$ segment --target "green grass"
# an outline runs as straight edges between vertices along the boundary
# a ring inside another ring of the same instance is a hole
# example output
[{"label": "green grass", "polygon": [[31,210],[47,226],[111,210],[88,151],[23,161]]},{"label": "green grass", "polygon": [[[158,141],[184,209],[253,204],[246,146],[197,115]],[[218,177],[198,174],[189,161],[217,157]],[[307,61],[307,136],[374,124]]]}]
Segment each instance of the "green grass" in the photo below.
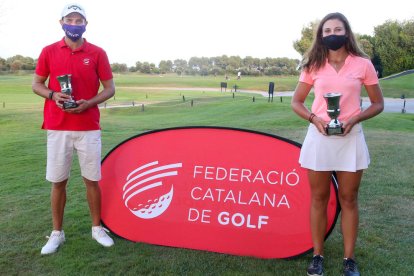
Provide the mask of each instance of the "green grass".
[{"label": "green grass", "polygon": [[[188,88],[204,88],[217,89],[217,96],[222,96],[226,93],[218,93],[220,90],[220,82],[224,81],[223,76],[210,76],[206,77],[196,76],[178,76],[174,74],[160,75],[146,75],[134,73],[127,74],[115,74],[114,79],[117,89],[115,100],[113,99],[109,100],[107,104],[123,104],[135,102],[137,104],[155,103],[161,101],[169,101],[182,100],[182,96],[189,97],[203,97],[203,91],[187,91]],[[0,75],[0,109],[4,106],[10,109],[27,109],[38,108],[43,105],[43,99],[33,94],[31,90],[32,75]],[[275,91],[294,91],[298,80],[298,76],[278,76],[276,77],[266,76],[260,77],[242,77],[240,81],[233,77],[228,82],[227,96],[229,95],[233,86],[237,85],[238,89],[249,90],[257,90],[266,92],[268,89],[269,82],[275,82]],[[414,73],[397,78],[388,80],[381,80],[380,83],[385,97],[398,98],[403,94],[408,98],[414,98]],[[161,89],[165,87],[185,88],[181,91],[179,90],[175,91]],[[159,90],[145,89],[145,87],[160,88]],[[209,92],[207,97],[211,97],[212,92]]]},{"label": "green grass", "polygon": [[385,80],[381,80],[381,86],[384,92],[384,93],[387,97],[400,98],[403,93],[407,98],[414,98],[414,74],[409,74],[407,75],[396,78]]},{"label": "green grass", "polygon": [[[130,86],[153,87],[203,87],[216,88],[220,91],[220,82],[226,82],[223,76],[209,76],[205,77],[201,76],[188,76],[184,75],[181,77],[175,74],[157,75],[145,75],[133,73],[129,74],[125,74],[115,75],[114,79],[119,86]],[[228,90],[235,85],[243,89],[260,90],[267,91],[268,89],[269,82],[275,82],[275,91],[280,91],[293,90],[296,85],[298,77],[296,76],[281,76],[275,77],[273,76],[250,77],[243,77],[239,80],[234,76],[230,76],[230,79],[227,81],[228,85]]]},{"label": "green grass", "polygon": [[[49,197],[50,184],[45,181],[45,132],[40,129],[42,118],[42,98],[33,95],[30,89],[31,76],[10,77],[7,81],[0,75],[0,99],[8,98],[12,103],[0,108],[0,268],[2,275],[166,275],[304,275],[311,254],[291,260],[269,260],[129,242],[120,238],[115,238],[115,247],[102,249],[90,236],[90,219],[83,185],[80,177],[78,165],[75,161],[68,189],[68,197],[64,223],[67,241],[56,255],[40,257],[40,249],[47,240],[43,237],[50,234],[51,220]],[[414,241],[414,190],[412,164],[414,153],[414,114],[383,114],[363,123],[372,163],[364,175],[360,192],[360,229],[356,253],[362,275],[412,275],[414,259],[412,252]],[[103,156],[123,140],[145,131],[168,127],[198,125],[239,127],[267,132],[302,142],[306,131],[307,122],[298,118],[291,110],[288,99],[268,103],[266,99],[256,95],[256,101],[252,102],[252,94],[239,94],[233,99],[231,93],[192,91],[160,91],[157,96],[151,91],[131,91],[119,89],[116,101],[145,98],[145,93],[150,93],[143,112],[140,107],[102,109],[103,147]],[[326,270],[329,275],[337,275],[341,273],[342,242],[339,219],[336,227],[326,243]],[[137,81],[121,76],[126,79],[118,84]],[[186,101],[182,101],[181,93],[185,93]],[[175,87],[179,84],[169,83]],[[151,101],[159,103],[147,104]]]}]

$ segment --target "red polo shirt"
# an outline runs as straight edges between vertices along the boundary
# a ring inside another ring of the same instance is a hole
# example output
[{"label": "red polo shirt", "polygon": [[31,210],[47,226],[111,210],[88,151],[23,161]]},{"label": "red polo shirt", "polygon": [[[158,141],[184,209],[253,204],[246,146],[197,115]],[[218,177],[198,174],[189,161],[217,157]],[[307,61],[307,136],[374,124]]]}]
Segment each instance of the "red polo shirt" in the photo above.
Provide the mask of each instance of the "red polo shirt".
[{"label": "red polo shirt", "polygon": [[[96,96],[99,91],[100,81],[111,80],[113,76],[107,55],[103,49],[87,42],[84,38],[84,44],[79,48],[75,50],[71,50],[63,39],[60,41],[45,47],[40,54],[35,71],[38,76],[49,77],[48,86],[52,91],[61,91],[60,85],[57,80],[57,76],[71,74],[72,86],[72,94],[75,100],[83,99],[88,100]],[[95,130],[101,129],[99,122],[100,116],[98,106],[92,107],[79,114],[66,113],[56,106],[54,101],[46,99],[44,106],[44,120],[41,128],[51,130],[72,130],[76,131]]]}]

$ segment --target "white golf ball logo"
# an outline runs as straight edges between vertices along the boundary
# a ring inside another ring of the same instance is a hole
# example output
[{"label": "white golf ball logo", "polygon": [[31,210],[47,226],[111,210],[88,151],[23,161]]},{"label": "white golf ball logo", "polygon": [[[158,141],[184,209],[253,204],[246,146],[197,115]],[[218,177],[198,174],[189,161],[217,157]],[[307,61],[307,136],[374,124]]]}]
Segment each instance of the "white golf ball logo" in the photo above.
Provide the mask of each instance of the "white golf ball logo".
[{"label": "white golf ball logo", "polygon": [[126,178],[126,182],[123,187],[123,199],[126,207],[136,216],[143,219],[149,219],[157,217],[167,210],[173,198],[173,184],[170,189],[163,183],[164,179],[178,174],[177,168],[182,168],[182,163],[168,164],[169,165],[158,166],[158,161],[154,161],[143,165],[130,172]]}]

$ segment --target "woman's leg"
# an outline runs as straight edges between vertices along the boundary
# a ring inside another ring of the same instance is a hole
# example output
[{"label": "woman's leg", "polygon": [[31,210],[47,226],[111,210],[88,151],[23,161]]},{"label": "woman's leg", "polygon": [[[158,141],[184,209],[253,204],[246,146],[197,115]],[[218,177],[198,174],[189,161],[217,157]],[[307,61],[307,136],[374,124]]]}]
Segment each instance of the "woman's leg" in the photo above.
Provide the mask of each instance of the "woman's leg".
[{"label": "woman's leg", "polygon": [[308,170],[308,176],[310,184],[311,192],[310,224],[311,228],[312,238],[314,249],[314,255],[323,255],[323,248],[324,240],[326,232],[327,224],[327,206],[329,201],[330,193],[330,188],[331,178],[332,172],[318,171]]},{"label": "woman's leg", "polygon": [[359,217],[358,208],[358,192],[363,172],[362,170],[355,172],[337,172],[337,176],[339,185],[339,199],[341,207],[341,224],[343,236],[344,248],[344,258],[354,258],[354,251],[357,238],[358,230]]}]

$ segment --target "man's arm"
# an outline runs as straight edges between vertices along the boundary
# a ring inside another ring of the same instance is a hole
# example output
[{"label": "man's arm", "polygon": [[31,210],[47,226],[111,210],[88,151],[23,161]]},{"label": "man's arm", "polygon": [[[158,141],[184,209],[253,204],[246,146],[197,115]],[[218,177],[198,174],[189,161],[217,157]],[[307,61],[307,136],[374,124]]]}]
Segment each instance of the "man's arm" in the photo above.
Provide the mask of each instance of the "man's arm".
[{"label": "man's arm", "polygon": [[35,73],[34,78],[32,84],[32,89],[34,93],[44,98],[48,98],[51,91],[45,84],[47,77],[40,76],[36,74]]},{"label": "man's arm", "polygon": [[32,84],[32,89],[34,93],[44,98],[49,99],[50,99],[56,102],[57,106],[58,106],[63,109],[63,107],[61,103],[62,102],[71,98],[70,97],[64,93],[53,91],[53,93],[51,93],[52,91],[47,87],[45,83],[47,79],[47,77],[40,76],[36,74],[34,74],[34,78]]}]

